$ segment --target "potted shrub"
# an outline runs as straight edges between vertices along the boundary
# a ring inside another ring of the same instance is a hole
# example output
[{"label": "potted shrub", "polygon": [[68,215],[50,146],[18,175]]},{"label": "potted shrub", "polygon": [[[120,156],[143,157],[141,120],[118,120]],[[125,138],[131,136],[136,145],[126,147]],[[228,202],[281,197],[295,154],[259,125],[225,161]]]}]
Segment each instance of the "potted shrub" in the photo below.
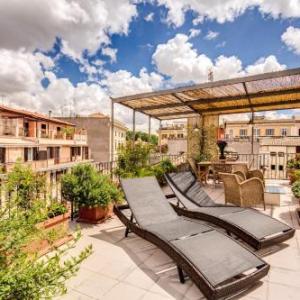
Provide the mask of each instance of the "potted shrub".
[{"label": "potted shrub", "polygon": [[299,173],[300,167],[300,156],[298,155],[296,155],[296,157],[287,161],[287,177],[289,178],[290,184],[293,184],[296,180],[300,179],[300,171]]},{"label": "potted shrub", "polygon": [[50,205],[44,209],[44,211],[41,216],[36,225],[36,227],[40,229],[42,234],[38,236],[29,244],[28,248],[30,252],[39,252],[39,255],[42,255],[48,252],[54,247],[60,246],[73,239],[73,236],[69,232],[69,223],[70,213],[64,203],[60,203],[56,201],[52,201]]},{"label": "potted shrub", "polygon": [[[294,182],[292,186],[292,191],[294,196],[299,200],[300,198],[300,180],[298,180]],[[300,226],[300,208],[296,208],[296,216],[299,224]]]},{"label": "potted shrub", "polygon": [[120,192],[114,183],[110,181],[108,177],[101,174],[92,166],[87,164],[85,165],[81,164],[72,168],[71,172],[64,175],[61,181],[63,197],[68,201],[72,201],[79,206],[79,217],[78,221],[92,223],[97,223],[110,216],[112,212],[113,203],[120,200]]}]

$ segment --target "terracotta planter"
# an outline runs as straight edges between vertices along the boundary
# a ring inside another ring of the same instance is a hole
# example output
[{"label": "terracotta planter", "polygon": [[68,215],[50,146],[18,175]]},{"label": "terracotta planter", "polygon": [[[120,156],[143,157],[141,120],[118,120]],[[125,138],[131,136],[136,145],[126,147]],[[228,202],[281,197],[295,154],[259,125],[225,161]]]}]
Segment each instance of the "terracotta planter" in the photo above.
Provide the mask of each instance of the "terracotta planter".
[{"label": "terracotta planter", "polygon": [[85,207],[80,207],[79,210],[79,217],[77,221],[80,222],[92,223],[93,224],[101,222],[110,217],[111,217],[113,210],[113,204],[109,204],[108,207],[103,208],[101,207],[95,207],[91,208]]},{"label": "terracotta planter", "polygon": [[39,256],[43,255],[51,251],[53,248],[58,247],[69,241],[73,239],[72,235],[68,233],[69,227],[69,222],[70,214],[69,212],[46,220],[37,224],[37,228],[41,229],[46,232],[51,231],[55,231],[62,234],[56,240],[51,243],[46,239],[40,239],[34,240],[26,247],[26,251],[34,253],[38,252]]}]

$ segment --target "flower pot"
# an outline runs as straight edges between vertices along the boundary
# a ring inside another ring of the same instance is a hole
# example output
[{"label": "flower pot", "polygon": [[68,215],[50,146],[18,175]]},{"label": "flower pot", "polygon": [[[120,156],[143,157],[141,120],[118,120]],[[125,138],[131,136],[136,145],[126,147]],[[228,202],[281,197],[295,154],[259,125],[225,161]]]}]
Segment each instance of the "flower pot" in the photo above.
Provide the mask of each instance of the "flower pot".
[{"label": "flower pot", "polygon": [[26,247],[26,251],[33,253],[38,253],[39,257],[49,252],[55,248],[60,246],[73,239],[73,236],[69,232],[69,224],[70,212],[67,213],[51,218],[37,224],[36,223],[36,227],[40,229],[46,233],[50,231],[57,234],[57,238],[53,241],[50,241],[45,238],[38,238],[30,242]]},{"label": "flower pot", "polygon": [[92,223],[93,224],[98,223],[103,221],[109,217],[111,217],[113,209],[113,205],[111,204],[110,204],[106,207],[94,207],[90,208],[86,207],[80,207],[79,210],[79,217],[77,221],[80,222]]}]

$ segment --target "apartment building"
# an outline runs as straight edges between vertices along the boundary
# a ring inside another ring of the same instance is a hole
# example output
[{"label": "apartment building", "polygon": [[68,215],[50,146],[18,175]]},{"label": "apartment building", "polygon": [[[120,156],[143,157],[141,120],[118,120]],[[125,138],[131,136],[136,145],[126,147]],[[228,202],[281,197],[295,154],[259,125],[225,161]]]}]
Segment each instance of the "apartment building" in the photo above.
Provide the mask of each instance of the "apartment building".
[{"label": "apartment building", "polygon": [[[258,116],[260,117],[255,117],[253,127],[253,134],[256,139],[266,137],[271,137],[300,136],[300,116],[295,116],[291,118],[287,119],[267,119],[262,116]],[[248,121],[230,121],[225,123],[225,136],[227,140],[236,140],[234,141],[248,140],[251,138],[252,132],[252,124]]]},{"label": "apartment building", "polygon": [[161,127],[158,131],[158,143],[162,145],[167,145],[168,147],[168,153],[171,154],[177,154],[188,151],[187,150],[187,124],[183,122],[175,121],[172,122]]},{"label": "apartment building", "polygon": [[[66,117],[58,117],[59,119],[76,124],[78,126],[87,129],[88,143],[91,150],[91,157],[94,161],[99,162],[107,162],[111,160],[111,145],[112,147],[111,138],[111,126],[112,126],[110,117],[99,112],[86,116]],[[125,145],[126,141],[126,133],[128,129],[123,123],[117,120],[114,120],[113,140],[114,150],[114,160],[117,159],[118,151],[122,145]]]},{"label": "apartment building", "polygon": [[17,162],[31,166],[33,170],[46,174],[46,178],[49,184],[49,192],[54,197],[58,196],[58,179],[64,171],[81,162],[90,162],[90,153],[87,140],[87,135],[85,130],[77,127],[71,123],[53,118],[42,114],[9,107],[1,105],[0,108],[0,159],[1,173],[6,173],[10,171]]},{"label": "apartment building", "polygon": [[256,117],[252,125],[249,121],[233,121],[224,123],[225,131],[225,137],[228,142],[229,147],[239,153],[241,157],[242,157],[252,152],[252,139],[251,137],[253,125],[253,151],[257,160],[257,164],[268,166],[267,177],[274,178],[286,178],[286,162],[300,152],[300,116],[293,116],[292,118],[284,119],[267,119],[263,117]]},{"label": "apartment building", "polygon": [[180,122],[176,122],[174,121],[173,123],[167,124],[161,127],[158,131],[158,135],[159,141],[158,139],[159,144],[161,143],[162,145],[167,144],[168,144],[168,140],[182,139],[186,139],[187,137],[187,130],[186,123]]},{"label": "apartment building", "polygon": [[81,161],[89,159],[89,151],[87,143],[87,136],[85,130],[76,128],[74,124],[49,117],[45,115],[8,107],[0,105],[0,162],[7,172],[18,160],[24,163],[30,165],[37,171],[56,165]]}]

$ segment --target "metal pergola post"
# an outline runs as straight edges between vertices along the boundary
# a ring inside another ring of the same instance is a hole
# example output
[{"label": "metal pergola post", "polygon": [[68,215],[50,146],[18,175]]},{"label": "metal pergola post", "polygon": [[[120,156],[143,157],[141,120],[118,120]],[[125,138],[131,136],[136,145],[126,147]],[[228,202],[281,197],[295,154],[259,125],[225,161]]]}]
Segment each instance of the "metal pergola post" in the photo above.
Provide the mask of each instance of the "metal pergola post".
[{"label": "metal pergola post", "polygon": [[251,131],[251,153],[253,157],[254,151],[254,112],[252,109],[251,116],[251,122],[252,126]]},{"label": "metal pergola post", "polygon": [[163,121],[159,120],[159,149],[160,157],[162,152],[161,145],[162,147],[161,141],[162,137],[161,139],[162,135],[161,131],[162,127],[162,122]]},{"label": "metal pergola post", "polygon": [[133,108],[133,122],[132,126],[133,136],[132,141],[133,139],[133,146],[135,143],[135,139],[136,125],[136,112]]},{"label": "metal pergola post", "polygon": [[151,116],[149,116],[148,119],[148,142],[150,143],[151,129]]},{"label": "metal pergola post", "polygon": [[113,169],[114,153],[114,102],[111,98],[111,147],[110,168],[111,178],[113,173]]}]

